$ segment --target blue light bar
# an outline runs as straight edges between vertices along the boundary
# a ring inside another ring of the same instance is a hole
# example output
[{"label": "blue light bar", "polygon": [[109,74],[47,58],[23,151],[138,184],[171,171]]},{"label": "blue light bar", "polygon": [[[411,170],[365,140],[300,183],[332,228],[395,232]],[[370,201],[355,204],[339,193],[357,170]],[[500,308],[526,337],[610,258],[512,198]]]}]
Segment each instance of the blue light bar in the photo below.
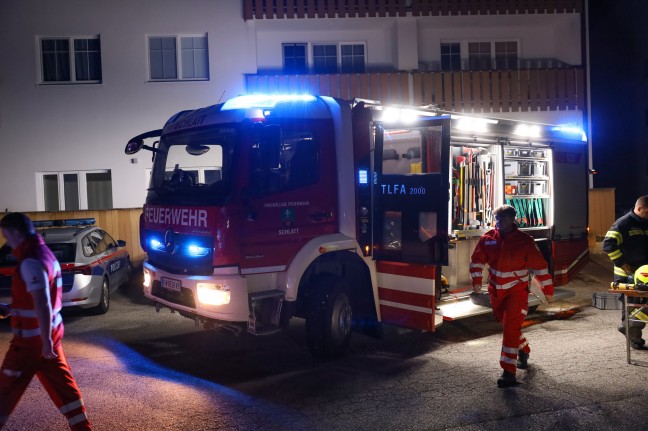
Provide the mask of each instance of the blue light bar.
[{"label": "blue light bar", "polygon": [[149,241],[149,245],[151,249],[158,251],[165,251],[165,248],[163,243],[157,239],[155,238],[151,238]]},{"label": "blue light bar", "polygon": [[34,228],[57,227],[65,227],[63,226],[71,227],[90,226],[95,224],[95,218],[81,218],[77,219],[69,219],[47,220],[43,220],[33,221]]},{"label": "blue light bar", "polygon": [[554,131],[573,138],[579,138],[586,143],[587,139],[587,135],[581,128],[572,126],[560,125],[562,126],[553,127],[552,130]]},{"label": "blue light bar", "polygon": [[263,95],[249,95],[236,97],[231,99],[224,103],[221,109],[223,111],[228,110],[254,108],[274,108],[277,103],[284,102],[312,102],[316,100],[315,96],[309,95],[285,94]]}]

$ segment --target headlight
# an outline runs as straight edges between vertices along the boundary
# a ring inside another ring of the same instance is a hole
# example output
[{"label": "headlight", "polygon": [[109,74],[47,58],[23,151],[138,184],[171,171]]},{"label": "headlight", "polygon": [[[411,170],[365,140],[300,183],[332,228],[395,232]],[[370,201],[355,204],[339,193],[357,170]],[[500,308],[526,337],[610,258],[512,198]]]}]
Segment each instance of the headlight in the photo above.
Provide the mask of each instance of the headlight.
[{"label": "headlight", "polygon": [[229,288],[225,285],[221,284],[205,283],[197,283],[197,293],[198,299],[201,304],[218,306],[219,305],[225,305],[230,303],[231,296]]}]

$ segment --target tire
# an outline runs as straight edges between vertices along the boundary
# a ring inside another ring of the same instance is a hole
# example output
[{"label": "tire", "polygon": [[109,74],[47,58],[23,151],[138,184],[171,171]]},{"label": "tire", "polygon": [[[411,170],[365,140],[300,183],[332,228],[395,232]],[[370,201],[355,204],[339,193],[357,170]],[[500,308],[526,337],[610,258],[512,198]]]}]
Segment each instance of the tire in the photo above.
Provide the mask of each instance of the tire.
[{"label": "tire", "polygon": [[312,287],[312,295],[309,304],[306,322],[306,336],[309,349],[315,358],[322,359],[331,359],[345,355],[348,349],[352,332],[353,310],[346,287],[340,279],[331,276],[319,279]]},{"label": "tire", "polygon": [[108,312],[110,305],[110,288],[108,279],[104,277],[103,282],[101,288],[101,292],[99,304],[93,309],[96,314],[104,314]]}]

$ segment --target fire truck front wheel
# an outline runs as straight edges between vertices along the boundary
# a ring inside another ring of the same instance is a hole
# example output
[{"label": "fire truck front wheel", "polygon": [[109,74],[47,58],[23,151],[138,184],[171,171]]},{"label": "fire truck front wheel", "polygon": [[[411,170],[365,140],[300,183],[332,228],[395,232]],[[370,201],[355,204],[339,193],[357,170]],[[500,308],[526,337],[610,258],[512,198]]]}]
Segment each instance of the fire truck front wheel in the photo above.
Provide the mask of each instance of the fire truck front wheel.
[{"label": "fire truck front wheel", "polygon": [[328,359],[342,356],[347,352],[351,336],[353,311],[346,286],[341,279],[331,276],[319,278],[313,286],[311,300],[309,304],[306,320],[306,332],[309,349],[314,356],[321,359]]}]

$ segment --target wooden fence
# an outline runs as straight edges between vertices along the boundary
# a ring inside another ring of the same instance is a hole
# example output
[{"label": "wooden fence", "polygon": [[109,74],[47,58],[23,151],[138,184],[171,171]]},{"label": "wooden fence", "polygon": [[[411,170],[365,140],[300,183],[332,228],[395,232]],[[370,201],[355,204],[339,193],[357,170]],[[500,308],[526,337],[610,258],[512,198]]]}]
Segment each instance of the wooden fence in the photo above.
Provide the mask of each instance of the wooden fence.
[{"label": "wooden fence", "polygon": [[[140,245],[139,236],[139,217],[142,211],[141,207],[132,209],[125,209],[81,211],[39,212],[27,212],[26,214],[33,220],[53,220],[79,218],[95,218],[96,225],[104,229],[116,240],[120,239],[126,241],[126,247],[129,252],[134,265],[139,265],[146,256]],[[1,244],[5,242],[0,233]]]},{"label": "wooden fence", "polygon": [[385,104],[423,105],[437,105],[440,109],[458,112],[490,113],[528,111],[585,110],[584,76],[582,68],[536,69],[436,72],[402,72],[287,75],[283,74],[269,75],[254,74],[246,75],[246,90],[248,94],[261,93],[291,93],[323,95],[346,99],[363,98],[377,100]]}]

